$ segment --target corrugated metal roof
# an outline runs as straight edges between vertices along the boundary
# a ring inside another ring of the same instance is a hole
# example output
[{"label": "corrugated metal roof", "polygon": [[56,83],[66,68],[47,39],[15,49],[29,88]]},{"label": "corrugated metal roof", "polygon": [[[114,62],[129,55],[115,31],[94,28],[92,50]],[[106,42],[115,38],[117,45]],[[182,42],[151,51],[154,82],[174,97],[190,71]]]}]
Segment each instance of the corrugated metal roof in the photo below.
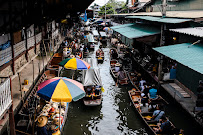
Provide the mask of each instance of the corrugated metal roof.
[{"label": "corrugated metal roof", "polygon": [[[187,11],[167,11],[166,13],[166,17],[181,18],[199,18],[203,17],[203,10],[191,10]],[[133,16],[131,15],[139,16],[137,15],[141,16],[139,15],[144,16],[160,16],[160,17],[162,16],[161,12],[140,12],[136,13],[131,13],[117,14],[113,14],[110,16]]]},{"label": "corrugated metal roof", "polygon": [[173,24],[186,22],[191,21],[193,20],[189,19],[185,19],[173,18],[164,18],[160,17],[146,16],[129,16],[125,18],[138,19],[139,19],[151,21],[155,22],[168,23],[173,23]]},{"label": "corrugated metal roof", "polygon": [[201,44],[196,44],[188,48],[189,45],[191,45],[191,43],[182,43],[184,44],[179,44],[168,46],[164,46],[162,47],[152,48],[156,51],[184,65],[202,74],[203,74],[203,45]]},{"label": "corrugated metal roof", "polygon": [[134,25],[134,23],[130,23],[128,24],[119,25],[111,27],[110,28],[112,29],[116,29],[125,27]]},{"label": "corrugated metal roof", "polygon": [[203,27],[196,27],[192,28],[184,28],[172,29],[168,29],[171,31],[181,33],[195,36],[199,37],[203,37]]},{"label": "corrugated metal roof", "polygon": [[110,28],[117,32],[126,37],[129,38],[129,39],[142,37],[156,34],[160,33],[160,28],[158,28],[150,26],[143,25],[133,24],[123,24],[125,25],[121,25],[112,27]]}]

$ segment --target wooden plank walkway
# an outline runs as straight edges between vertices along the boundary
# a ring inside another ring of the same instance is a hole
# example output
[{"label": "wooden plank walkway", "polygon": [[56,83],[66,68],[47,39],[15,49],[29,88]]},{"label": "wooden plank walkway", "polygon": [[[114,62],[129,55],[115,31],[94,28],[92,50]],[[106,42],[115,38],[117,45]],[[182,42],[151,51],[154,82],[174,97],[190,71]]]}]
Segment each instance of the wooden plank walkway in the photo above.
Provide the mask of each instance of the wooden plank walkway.
[{"label": "wooden plank walkway", "polygon": [[175,83],[170,83],[168,84],[172,86],[170,87],[172,87],[176,90],[185,98],[190,98],[191,96],[183,89]]}]

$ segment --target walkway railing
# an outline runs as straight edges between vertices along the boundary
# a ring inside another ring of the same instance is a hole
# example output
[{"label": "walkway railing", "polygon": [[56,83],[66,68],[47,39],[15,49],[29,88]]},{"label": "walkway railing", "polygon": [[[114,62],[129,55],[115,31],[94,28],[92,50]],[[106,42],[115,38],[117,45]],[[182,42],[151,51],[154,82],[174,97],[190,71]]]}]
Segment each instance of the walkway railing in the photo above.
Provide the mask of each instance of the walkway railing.
[{"label": "walkway railing", "polygon": [[4,114],[9,108],[12,103],[12,99],[11,95],[10,82],[11,84],[10,79],[10,78],[6,79],[1,85],[0,83],[0,119],[2,118]]},{"label": "walkway railing", "polygon": [[[12,61],[12,51],[11,46],[5,49],[6,50],[1,50],[0,53],[0,66],[1,66],[10,61],[11,59]],[[25,40],[24,40],[20,42],[12,46],[14,46],[14,57],[16,57],[22,53],[26,50],[26,47]],[[35,37],[36,39],[36,44],[38,44],[42,39],[42,33],[38,33],[38,34],[27,39],[27,45],[28,49],[34,46],[35,44]]]}]

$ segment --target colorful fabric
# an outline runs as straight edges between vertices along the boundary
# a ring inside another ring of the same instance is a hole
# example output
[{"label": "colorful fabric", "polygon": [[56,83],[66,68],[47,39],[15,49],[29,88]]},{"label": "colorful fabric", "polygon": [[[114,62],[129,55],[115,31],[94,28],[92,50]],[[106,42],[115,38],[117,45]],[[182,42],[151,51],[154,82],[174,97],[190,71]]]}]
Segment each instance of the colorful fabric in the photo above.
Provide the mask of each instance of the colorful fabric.
[{"label": "colorful fabric", "polygon": [[85,92],[82,84],[74,80],[64,77],[55,77],[55,78],[48,80],[42,83],[38,86],[38,89],[37,94],[42,98],[48,101],[50,101],[52,98],[52,101],[57,102],[67,102],[76,101],[85,96]]},{"label": "colorful fabric", "polygon": [[68,58],[64,60],[59,63],[60,66],[62,66],[67,69],[80,70],[86,70],[90,68],[90,65],[86,62],[80,59],[76,58]]}]

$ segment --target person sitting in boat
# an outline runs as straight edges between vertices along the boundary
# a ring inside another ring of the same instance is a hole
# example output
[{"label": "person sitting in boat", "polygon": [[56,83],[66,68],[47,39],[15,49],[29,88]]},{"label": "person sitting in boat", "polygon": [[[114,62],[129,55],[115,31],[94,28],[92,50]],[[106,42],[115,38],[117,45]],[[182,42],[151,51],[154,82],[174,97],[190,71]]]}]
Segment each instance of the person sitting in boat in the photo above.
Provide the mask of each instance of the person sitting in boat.
[{"label": "person sitting in boat", "polygon": [[89,85],[87,88],[87,94],[90,95],[91,93],[91,87]]},{"label": "person sitting in boat", "polygon": [[161,123],[158,123],[158,128],[152,128],[157,132],[155,133],[168,134],[172,134],[172,126],[170,121],[164,116],[162,116],[161,120],[160,118]]},{"label": "person sitting in boat", "polygon": [[120,70],[120,63],[117,62],[115,65],[115,72],[119,72]]},{"label": "person sitting in boat", "polygon": [[154,100],[158,98],[157,92],[158,92],[156,88],[155,89],[155,84],[153,84],[151,88],[152,89],[150,89],[148,94],[149,98],[150,99]]},{"label": "person sitting in boat", "polygon": [[163,115],[164,117],[165,113],[163,110],[163,106],[162,105],[158,105],[157,104],[156,109],[153,113],[152,117],[146,120],[151,120],[149,121],[158,123],[159,121],[162,117]]},{"label": "person sitting in boat", "polygon": [[144,81],[143,86],[140,86],[141,90],[142,93],[146,87],[146,83]]},{"label": "person sitting in boat", "polygon": [[97,86],[99,85],[95,86],[95,94],[98,95],[99,95],[101,90],[101,86]]},{"label": "person sitting in boat", "polygon": [[146,83],[146,81],[142,78],[141,79],[139,82],[140,89],[143,85],[144,87],[144,83]]},{"label": "person sitting in boat", "polygon": [[101,55],[102,50],[100,48],[96,51],[96,55],[99,56]]},{"label": "person sitting in boat", "polygon": [[126,79],[125,76],[125,74],[122,67],[120,67],[120,69],[117,75],[117,80],[116,87],[117,85],[119,80],[123,80]]},{"label": "person sitting in boat", "polygon": [[147,82],[143,91],[141,92],[143,93],[148,97],[146,98],[150,98],[148,96],[149,91],[151,88],[150,84]]},{"label": "person sitting in boat", "polygon": [[95,95],[95,89],[94,86],[91,93],[92,99],[94,99]]},{"label": "person sitting in boat", "polygon": [[48,131],[47,125],[48,119],[46,116],[40,116],[37,121],[37,135],[52,135],[52,133]]}]

